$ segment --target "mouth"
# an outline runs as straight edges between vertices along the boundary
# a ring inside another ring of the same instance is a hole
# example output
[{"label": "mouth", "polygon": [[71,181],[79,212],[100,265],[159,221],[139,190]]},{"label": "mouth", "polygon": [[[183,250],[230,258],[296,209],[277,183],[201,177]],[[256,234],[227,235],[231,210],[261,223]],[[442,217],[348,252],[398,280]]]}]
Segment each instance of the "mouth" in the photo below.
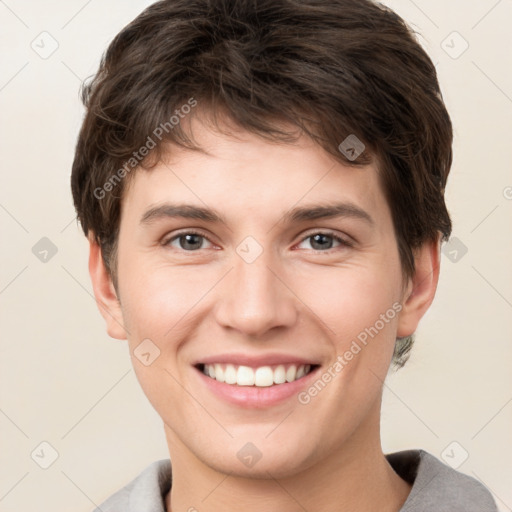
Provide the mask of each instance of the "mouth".
[{"label": "mouth", "polygon": [[271,407],[291,406],[297,398],[298,394],[314,382],[321,370],[321,360],[301,357],[291,354],[270,352],[257,354],[239,353],[232,352],[204,357],[191,363],[200,388],[204,389],[209,397],[214,397],[222,403],[246,409],[267,409]]},{"label": "mouth", "polygon": [[199,371],[211,379],[221,383],[237,387],[258,387],[256,388],[274,387],[289,384],[304,378],[316,370],[320,366],[317,364],[290,364],[267,365],[255,367],[242,365],[215,363],[200,363],[194,366]]}]

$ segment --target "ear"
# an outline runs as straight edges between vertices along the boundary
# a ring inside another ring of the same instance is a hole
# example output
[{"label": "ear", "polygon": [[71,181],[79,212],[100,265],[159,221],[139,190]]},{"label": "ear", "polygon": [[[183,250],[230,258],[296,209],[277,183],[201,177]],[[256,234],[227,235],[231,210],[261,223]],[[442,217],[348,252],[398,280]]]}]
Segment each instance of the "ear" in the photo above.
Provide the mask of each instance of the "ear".
[{"label": "ear", "polygon": [[121,305],[113,284],[112,279],[107,270],[104,263],[100,246],[94,241],[93,236],[89,236],[89,272],[97,305],[101,314],[106,322],[107,328],[107,333],[113,338],[122,340],[127,339],[127,332],[124,326]]},{"label": "ear", "polygon": [[414,252],[415,266],[416,268],[414,276],[409,281],[407,289],[402,302],[403,308],[398,319],[397,337],[404,337],[412,335],[416,330],[420,320],[424,315],[430,306],[434,298],[437,287],[439,277],[440,259],[440,238],[436,239],[438,240],[426,242]]}]

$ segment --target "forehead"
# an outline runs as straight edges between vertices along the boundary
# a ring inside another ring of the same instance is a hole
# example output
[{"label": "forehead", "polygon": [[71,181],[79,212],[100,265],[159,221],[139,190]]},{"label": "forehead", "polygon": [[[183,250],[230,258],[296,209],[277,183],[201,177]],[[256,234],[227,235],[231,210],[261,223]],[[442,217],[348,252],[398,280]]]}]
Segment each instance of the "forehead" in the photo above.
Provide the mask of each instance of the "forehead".
[{"label": "forehead", "polygon": [[379,178],[379,171],[375,162],[365,166],[352,166],[341,163],[308,137],[300,135],[292,144],[267,140],[253,133],[228,125],[219,132],[195,117],[188,127],[193,139],[200,147],[202,151],[193,151],[170,144],[165,147],[161,159],[156,166],[148,170],[140,169],[131,176],[130,183],[125,191],[122,205],[123,215],[168,201],[191,204],[220,211],[243,213],[261,218],[303,205],[349,202],[366,211],[373,211],[376,216],[389,213]]}]

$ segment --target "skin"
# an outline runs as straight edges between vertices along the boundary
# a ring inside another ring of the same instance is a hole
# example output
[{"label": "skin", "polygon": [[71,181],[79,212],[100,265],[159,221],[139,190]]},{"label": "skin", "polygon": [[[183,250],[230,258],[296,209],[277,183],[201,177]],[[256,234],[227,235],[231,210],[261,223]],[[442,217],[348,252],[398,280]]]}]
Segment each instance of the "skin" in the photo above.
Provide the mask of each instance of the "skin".
[{"label": "skin", "polygon": [[[195,117],[190,126],[194,137],[209,154],[173,148],[152,171],[139,170],[132,178],[123,198],[117,261],[118,283],[116,291],[102,261],[100,250],[91,237],[89,267],[95,295],[110,337],[128,340],[133,366],[142,389],[162,419],[173,468],[172,490],[166,497],[167,511],[280,511],[398,511],[412,488],[395,473],[383,455],[380,438],[380,412],[383,383],[389,369],[396,337],[412,334],[434,298],[439,272],[439,241],[426,243],[415,252],[416,274],[404,283],[391,214],[379,182],[375,163],[359,169],[341,164],[304,136],[294,144],[276,144],[230,126],[230,133],[215,132]],[[320,362],[322,373],[347,351],[359,333],[371,326],[398,301],[403,309],[307,404],[300,403],[295,396],[269,408],[246,408],[231,404],[211,393],[192,364],[203,357],[236,352],[253,355],[281,352]],[[283,214],[291,208],[348,200],[370,214],[374,225],[352,216],[284,223]],[[177,202],[215,209],[226,218],[227,225],[194,219],[164,217],[145,223],[140,220],[148,209],[166,202]],[[150,339],[161,353],[148,367],[133,354],[143,339]],[[263,252],[249,264],[235,250],[248,235],[257,241]],[[236,453],[249,441],[263,454],[252,468],[241,463]],[[199,248],[183,248],[175,234],[194,228],[206,235],[192,240]],[[354,242],[350,248],[329,237],[320,248],[310,236],[327,231]]]}]

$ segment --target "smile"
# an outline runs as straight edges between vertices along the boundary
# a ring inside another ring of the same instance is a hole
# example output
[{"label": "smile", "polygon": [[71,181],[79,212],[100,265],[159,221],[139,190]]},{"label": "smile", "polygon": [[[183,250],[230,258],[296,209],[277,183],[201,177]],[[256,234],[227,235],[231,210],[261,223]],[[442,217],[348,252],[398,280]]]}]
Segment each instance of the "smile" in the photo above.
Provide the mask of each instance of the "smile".
[{"label": "smile", "polygon": [[219,382],[229,384],[235,386],[244,386],[267,387],[294,382],[309,374],[317,366],[309,364],[295,364],[267,366],[262,366],[254,368],[249,366],[229,364],[202,364],[197,367],[207,376]]}]

